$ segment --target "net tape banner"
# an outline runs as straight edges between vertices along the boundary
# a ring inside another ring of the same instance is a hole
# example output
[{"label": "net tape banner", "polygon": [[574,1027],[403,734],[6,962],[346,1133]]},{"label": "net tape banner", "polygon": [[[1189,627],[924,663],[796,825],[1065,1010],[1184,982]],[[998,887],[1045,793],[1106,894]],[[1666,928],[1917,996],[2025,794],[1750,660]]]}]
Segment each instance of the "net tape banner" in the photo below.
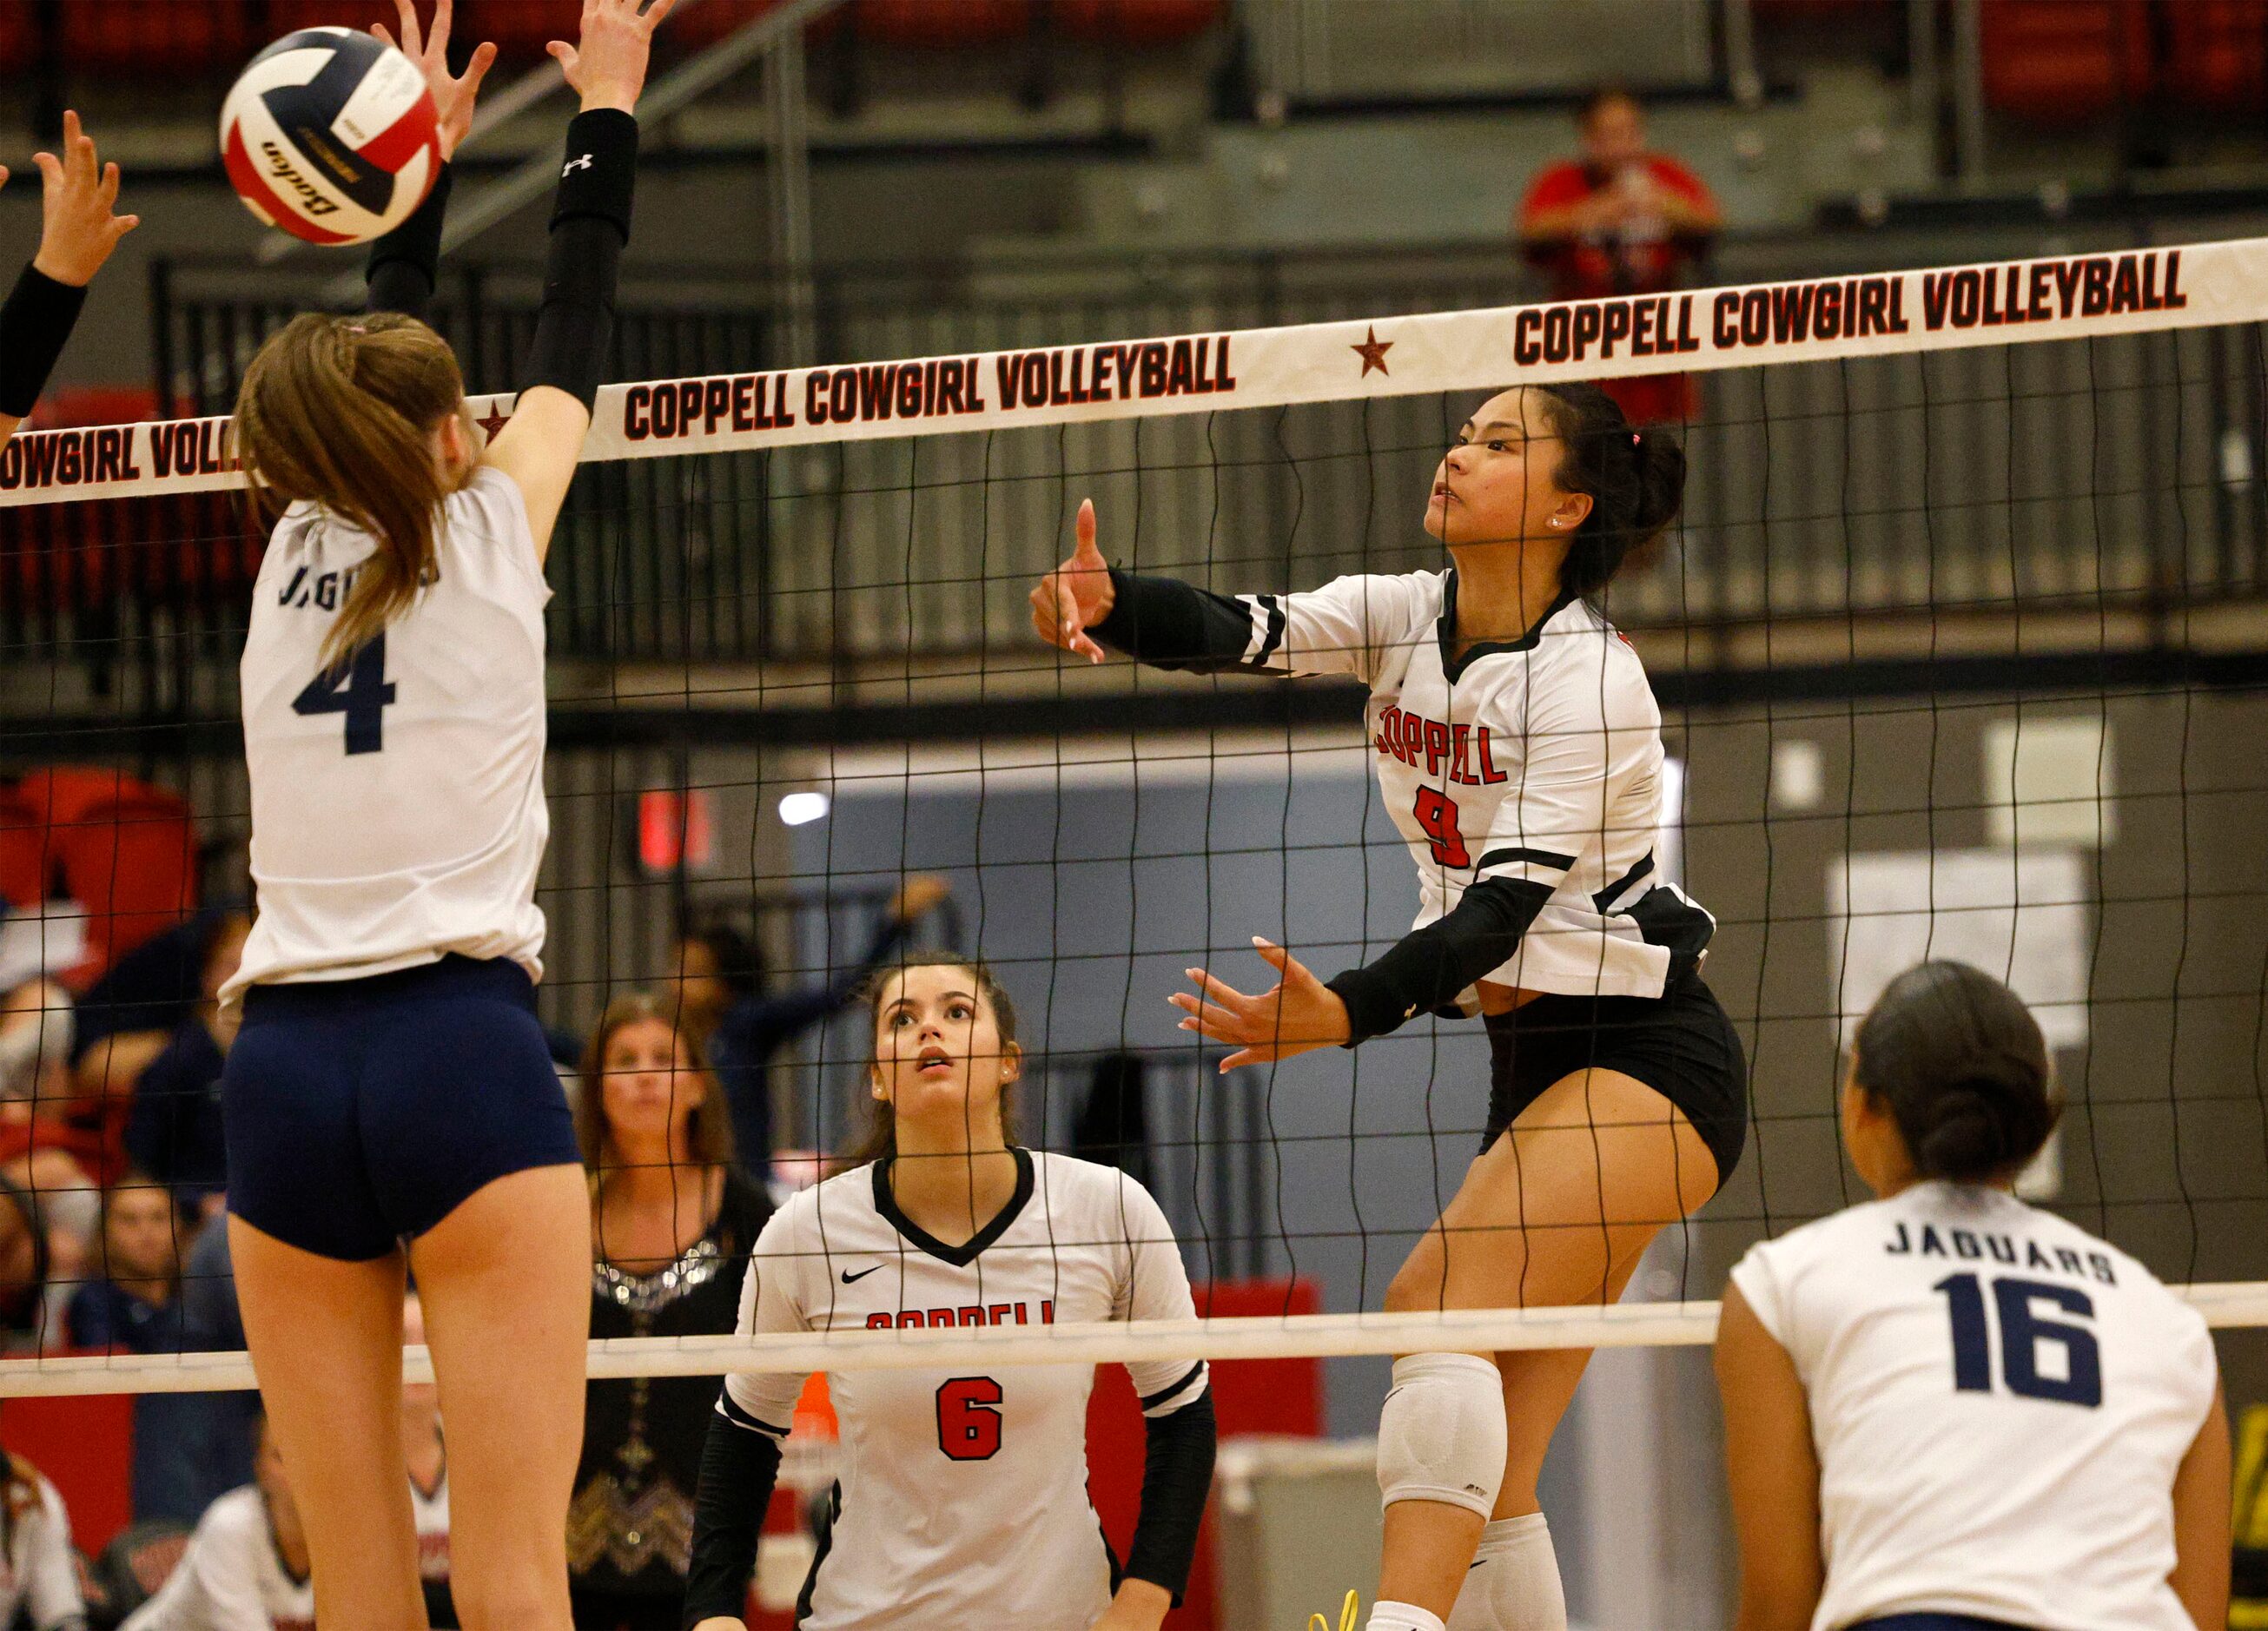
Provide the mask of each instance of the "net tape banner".
[{"label": "net tape banner", "polygon": [[[1712,1301],[1620,1305],[1131,1321],[1070,1322],[1045,1328],[865,1331],[599,1340],[589,1343],[588,1375],[594,1378],[999,1366],[1391,1355],[1412,1352],[1695,1346],[1714,1341],[1720,1304]],[[256,1385],[247,1354],[213,1352],[155,1355],[112,1355],[0,1362],[0,1398],[131,1392],[240,1391]],[[2172,1288],[2218,1329],[2268,1325],[2268,1282],[2219,1282]],[[405,1349],[405,1380],[422,1383],[434,1379],[428,1349]]]},{"label": "net tape banner", "polygon": [[[615,385],[601,390],[583,459],[600,461],[1012,428],[1794,362],[1830,360],[2268,320],[2268,238],[1599,299]],[[0,456],[0,507],[243,487],[225,416],[18,434]],[[473,413],[492,435],[510,421],[512,395],[473,398]]]}]

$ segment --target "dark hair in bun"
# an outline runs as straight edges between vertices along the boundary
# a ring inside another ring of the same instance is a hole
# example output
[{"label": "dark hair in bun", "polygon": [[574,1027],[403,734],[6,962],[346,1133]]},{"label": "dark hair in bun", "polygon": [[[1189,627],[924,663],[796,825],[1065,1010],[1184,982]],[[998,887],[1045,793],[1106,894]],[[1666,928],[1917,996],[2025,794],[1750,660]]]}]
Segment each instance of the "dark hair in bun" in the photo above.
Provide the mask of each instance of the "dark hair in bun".
[{"label": "dark hair in bun", "polygon": [[1594,506],[1573,536],[1561,567],[1562,591],[1568,595],[1589,596],[1606,587],[1633,552],[1642,552],[1667,529],[1682,505],[1686,477],[1686,459],[1677,437],[1664,427],[1633,425],[1614,398],[1594,383],[1579,382],[1537,386],[1564,448],[1556,480],[1565,491],[1591,496]]},{"label": "dark hair in bun", "polygon": [[2038,1025],[2021,999],[2002,982],[1966,964],[1931,960],[1907,971],[1891,982],[1861,1023],[1857,1032],[1854,1077],[1859,1087],[1889,1110],[1921,1178],[1980,1183],[2004,1178],[2023,1166],[2043,1145],[2061,1115],[2048,1050]]}]

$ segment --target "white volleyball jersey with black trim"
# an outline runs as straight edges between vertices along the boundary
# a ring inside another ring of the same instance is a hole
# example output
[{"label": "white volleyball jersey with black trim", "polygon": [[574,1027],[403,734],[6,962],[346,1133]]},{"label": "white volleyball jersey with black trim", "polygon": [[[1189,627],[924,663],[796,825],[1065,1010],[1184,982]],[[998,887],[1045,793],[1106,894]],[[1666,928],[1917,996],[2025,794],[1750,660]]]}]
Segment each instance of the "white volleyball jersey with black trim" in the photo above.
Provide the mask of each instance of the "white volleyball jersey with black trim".
[{"label": "white volleyball jersey with black trim", "polygon": [[412,605],[340,673],[328,673],[323,646],[357,571],[375,548],[370,535],[308,504],[294,505],[276,528],[258,576],[239,676],[252,809],[251,860],[258,910],[228,1001],[253,983],[352,979],[434,961],[447,954],[517,960],[538,979],[545,923],[533,894],[549,827],[541,777],[546,736],[544,609],[549,597],[519,484],[502,472],[484,467],[445,503],[437,535],[438,571]]},{"label": "white volleyball jersey with black trim", "polygon": [[1252,618],[1246,665],[1301,674],[1352,674],[1371,687],[1366,718],[1382,797],[1418,868],[1422,900],[1412,928],[1423,928],[1454,909],[1469,885],[1494,878],[1541,884],[1553,892],[1513,957],[1485,978],[1529,990],[1573,995],[1660,996],[1671,974],[1695,967],[1714,930],[1714,919],[1659,873],[1655,854],[1663,795],[1660,714],[1636,652],[1596,609],[1580,599],[1564,599],[1521,640],[1474,645],[1454,657],[1456,574],[1453,571],[1343,577],[1311,592],[1240,595]]},{"label": "white volleyball jersey with black trim", "polygon": [[2134,1259],[2072,1224],[1999,1190],[1930,1182],[1825,1218],[1750,1250],[1732,1279],[1767,1333],[1788,1352],[1806,1390],[1818,1462],[1826,1583],[1812,1626],[1823,1631],[1879,1617],[1932,1612],[2066,1631],[2192,1631],[2168,1577],[2176,1560],[2172,1485],[2215,1397],[2218,1368],[2205,1321]]},{"label": "white volleyball jersey with black trim", "polygon": [[[803,1631],[921,1625],[929,1631],[1086,1631],[1109,1603],[1114,1569],[1087,1495],[1086,1420],[1093,1367],[1043,1364],[1009,1368],[829,1372],[843,1458],[829,1541],[814,1566],[799,1613]],[[1169,1228],[1151,1194],[1120,1171],[1062,1156],[1018,1150],[1019,1187],[1001,1214],[964,1246],[946,1246],[916,1226],[895,1206],[881,1165],[863,1166],[795,1195],[762,1231],[744,1286],[738,1329],[743,1333],[994,1327],[1037,1331],[1054,1322],[1195,1319],[1188,1277]],[[784,1437],[805,1378],[799,1374],[729,1375],[718,1408],[741,1429]],[[1145,1415],[1166,1416],[1202,1397],[1209,1383],[1203,1363],[1172,1362],[1129,1367]]]}]

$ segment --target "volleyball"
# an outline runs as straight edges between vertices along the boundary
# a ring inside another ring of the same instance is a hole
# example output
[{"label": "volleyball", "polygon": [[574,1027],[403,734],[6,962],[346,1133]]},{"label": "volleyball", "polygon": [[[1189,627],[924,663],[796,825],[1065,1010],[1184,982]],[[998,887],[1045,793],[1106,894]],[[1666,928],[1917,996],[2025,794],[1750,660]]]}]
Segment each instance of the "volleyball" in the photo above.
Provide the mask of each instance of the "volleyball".
[{"label": "volleyball", "polygon": [[421,204],[439,171],[437,108],[422,71],[396,48],[366,33],[328,26],[298,31],[279,40],[254,59],[233,85],[224,107],[219,134],[226,171],[237,195],[257,218],[312,244],[333,246],[367,243],[399,224]]}]

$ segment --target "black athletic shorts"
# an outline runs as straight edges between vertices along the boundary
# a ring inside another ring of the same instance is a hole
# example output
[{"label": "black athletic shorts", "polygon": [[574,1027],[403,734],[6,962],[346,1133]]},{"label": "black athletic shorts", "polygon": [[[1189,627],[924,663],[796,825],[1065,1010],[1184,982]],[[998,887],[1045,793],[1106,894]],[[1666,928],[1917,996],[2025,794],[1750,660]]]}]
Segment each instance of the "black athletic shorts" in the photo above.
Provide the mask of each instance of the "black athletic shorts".
[{"label": "black athletic shorts", "polygon": [[2025,1628],[2006,1622],[1956,1613],[1925,1612],[1898,1614],[1853,1623],[1847,1631],[2025,1631]]},{"label": "black athletic shorts", "polygon": [[567,1103],[534,1007],[533,984],[518,964],[450,956],[434,963],[359,980],[255,986],[245,994],[241,1030],[229,1054],[222,1084],[230,1210],[268,1235],[310,1253],[343,1260],[372,1260],[425,1232],[488,1182],[525,1169],[580,1162]]},{"label": "black athletic shorts", "polygon": [[1584,1069],[1604,1069],[1627,1075],[1657,1090],[1690,1120],[1716,1160],[1719,1187],[1732,1175],[1744,1146],[1748,1120],[1746,1061],[1737,1032],[1714,995],[1697,973],[1674,981],[1661,998],[1542,995],[1507,1013],[1485,1017],[1491,1046],[1491,1085],[1484,1150],[1531,1104],[1559,1080]]}]

